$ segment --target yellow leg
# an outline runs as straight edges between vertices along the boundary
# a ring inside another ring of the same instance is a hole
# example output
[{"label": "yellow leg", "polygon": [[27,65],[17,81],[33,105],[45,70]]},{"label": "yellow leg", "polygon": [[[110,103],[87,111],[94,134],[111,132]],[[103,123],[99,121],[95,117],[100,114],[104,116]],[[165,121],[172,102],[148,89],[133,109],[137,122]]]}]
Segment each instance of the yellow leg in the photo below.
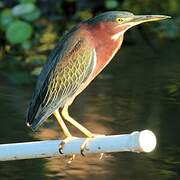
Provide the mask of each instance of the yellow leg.
[{"label": "yellow leg", "polygon": [[68,110],[68,106],[64,106],[64,107],[61,113],[63,118],[74,126],[78,129],[85,135],[90,138],[93,138],[94,136],[94,134],[92,133],[87,129],[79,123],[76,121],[69,115]]},{"label": "yellow leg", "polygon": [[[73,138],[72,137],[72,136],[65,124],[62,118],[59,113],[58,109],[53,113],[56,118],[62,129],[64,134],[66,137],[61,143],[59,146],[59,151],[62,155],[63,154],[63,150],[65,143],[66,143]],[[71,157],[73,157],[71,161],[74,159],[74,155]]]},{"label": "yellow leg", "polygon": [[68,137],[72,137],[69,131],[62,118],[59,113],[58,108],[55,112],[54,110],[54,113],[53,113],[57,120],[59,124],[62,129],[65,136]]}]

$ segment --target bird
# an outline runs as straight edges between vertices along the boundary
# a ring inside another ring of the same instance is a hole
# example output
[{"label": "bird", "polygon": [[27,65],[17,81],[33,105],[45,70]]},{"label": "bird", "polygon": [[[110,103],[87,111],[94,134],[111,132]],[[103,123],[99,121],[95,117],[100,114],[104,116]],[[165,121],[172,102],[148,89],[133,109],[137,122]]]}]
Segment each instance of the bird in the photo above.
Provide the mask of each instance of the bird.
[{"label": "bird", "polygon": [[79,23],[66,33],[60,40],[57,45],[51,53],[43,67],[37,81],[35,89],[27,111],[26,124],[34,130],[38,129],[39,126],[42,125],[49,116],[53,115],[58,122],[62,130],[65,137],[59,146],[59,151],[62,155],[63,151],[64,145],[73,138],[73,136],[65,124],[66,121],[70,123],[86,136],[87,140],[86,139],[80,148],[81,154],[84,155],[83,152],[88,141],[88,139],[96,137],[96,135],[72,118],[69,114],[68,109],[75,99],[95,78],[108,64],[113,58],[121,46],[124,38],[124,34],[127,30],[136,25],[147,22],[162,20],[170,17],[171,16],[159,15],[134,15],[133,13],[124,11],[109,11],[100,14],[85,21]]}]

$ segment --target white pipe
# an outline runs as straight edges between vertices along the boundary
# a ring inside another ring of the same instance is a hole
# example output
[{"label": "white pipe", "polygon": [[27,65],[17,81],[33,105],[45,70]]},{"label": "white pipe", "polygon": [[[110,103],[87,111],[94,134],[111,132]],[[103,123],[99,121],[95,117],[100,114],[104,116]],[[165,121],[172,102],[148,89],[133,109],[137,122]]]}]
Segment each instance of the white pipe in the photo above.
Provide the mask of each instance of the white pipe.
[{"label": "white pipe", "polygon": [[[150,152],[155,149],[156,143],[156,138],[153,132],[148,130],[144,130],[139,132],[137,131],[130,134],[119,135],[103,136],[99,136],[95,138],[90,140],[87,144],[85,149],[84,154],[93,153],[119,152],[125,151],[138,152]],[[59,156],[63,155],[59,153],[59,144],[62,142],[59,140],[48,140],[46,141],[40,141],[32,142],[18,143],[4,144],[0,145],[0,161],[16,160],[21,159],[27,159],[47,157]],[[66,143],[63,150],[64,154],[65,155],[80,154],[80,145],[84,142],[85,138],[75,138]]]}]

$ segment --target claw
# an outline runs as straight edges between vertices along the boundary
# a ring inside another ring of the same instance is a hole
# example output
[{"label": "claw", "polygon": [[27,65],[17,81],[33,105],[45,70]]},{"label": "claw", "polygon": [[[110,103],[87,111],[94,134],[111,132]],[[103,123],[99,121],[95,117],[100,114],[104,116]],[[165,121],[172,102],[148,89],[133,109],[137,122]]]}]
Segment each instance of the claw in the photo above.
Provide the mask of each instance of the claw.
[{"label": "claw", "polygon": [[[76,138],[77,137],[73,137],[71,136],[69,137],[68,137],[61,141],[60,145],[59,146],[59,153],[62,154],[63,154],[64,145],[69,141]],[[69,164],[75,159],[75,155],[73,154],[70,158],[67,163]]]},{"label": "claw", "polygon": [[59,153],[62,154],[63,154],[63,149],[65,144],[66,143],[62,141],[59,146]]},{"label": "claw", "polygon": [[86,138],[86,139],[83,143],[80,148],[80,152],[82,156],[85,156],[84,151],[85,150],[89,150],[86,146],[88,142],[89,142],[91,138]]},{"label": "claw", "polygon": [[[93,134],[92,137],[90,137],[86,138],[86,139],[83,143],[80,148],[80,152],[82,156],[85,156],[84,151],[87,150],[88,151],[89,150],[86,146],[88,142],[94,138],[101,136],[105,136],[106,135]],[[101,152],[99,160],[100,159],[102,159],[104,153],[102,153]]]},{"label": "claw", "polygon": [[63,154],[64,145],[70,140],[72,139],[71,135],[70,137],[68,137],[61,141],[60,145],[59,146],[59,153],[62,154]]}]

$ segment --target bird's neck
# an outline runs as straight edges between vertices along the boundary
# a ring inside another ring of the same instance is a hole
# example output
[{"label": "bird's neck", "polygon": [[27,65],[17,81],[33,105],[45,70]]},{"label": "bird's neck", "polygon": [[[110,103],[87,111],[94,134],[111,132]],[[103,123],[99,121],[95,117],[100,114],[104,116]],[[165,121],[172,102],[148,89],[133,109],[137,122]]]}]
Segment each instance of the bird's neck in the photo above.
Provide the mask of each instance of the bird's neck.
[{"label": "bird's neck", "polygon": [[111,60],[114,56],[120,47],[123,41],[123,36],[124,32],[113,32],[108,29],[107,26],[106,26],[99,24],[98,25],[93,27],[94,28],[90,28],[90,32],[92,36],[94,46],[96,53],[97,60],[96,61],[96,67],[92,75],[92,79],[94,79],[105,67]]}]

